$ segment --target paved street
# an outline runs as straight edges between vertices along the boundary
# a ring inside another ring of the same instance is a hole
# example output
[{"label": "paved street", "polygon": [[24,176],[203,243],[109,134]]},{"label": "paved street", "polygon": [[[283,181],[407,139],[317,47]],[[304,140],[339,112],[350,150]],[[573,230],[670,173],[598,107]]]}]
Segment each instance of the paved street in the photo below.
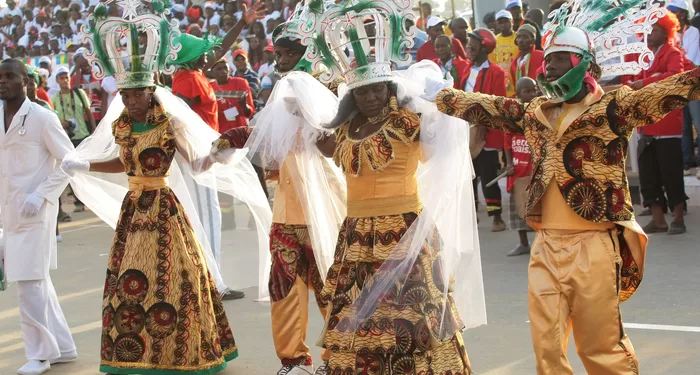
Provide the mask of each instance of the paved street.
[{"label": "paved street", "polygon": [[[693,207],[686,219],[690,233],[678,236],[652,235],[647,260],[645,277],[639,292],[622,307],[623,318],[628,325],[628,333],[635,347],[643,374],[700,374],[700,286],[698,270],[700,263],[700,207]],[[514,246],[517,236],[515,232],[490,233],[490,220],[480,211],[482,256],[487,301],[488,325],[466,332],[465,339],[475,373],[488,375],[535,374],[534,357],[530,342],[527,309],[527,257],[508,258],[504,254]],[[59,246],[59,269],[51,274],[64,311],[77,343],[80,359],[73,363],[54,366],[49,374],[81,375],[98,374],[101,318],[101,302],[106,260],[113,232],[90,213],[73,214],[74,222],[62,225],[63,241]],[[247,297],[243,300],[226,302],[225,306],[239,346],[240,356],[222,373],[230,375],[273,375],[279,367],[271,341],[268,305],[254,302],[257,287],[246,288]],[[230,286],[257,285],[257,257],[254,234],[247,229],[248,218],[242,207],[236,206],[238,230],[232,228],[232,213],[225,213],[224,254],[224,277]],[[8,291],[0,294],[0,375],[13,374],[25,362],[18,313],[15,287],[11,286]],[[314,346],[322,325],[321,317],[316,311],[310,321],[308,344]],[[577,374],[585,374],[570,339],[571,360]],[[315,347],[311,350],[317,358],[320,351]],[[643,225],[649,218],[641,218]]]}]

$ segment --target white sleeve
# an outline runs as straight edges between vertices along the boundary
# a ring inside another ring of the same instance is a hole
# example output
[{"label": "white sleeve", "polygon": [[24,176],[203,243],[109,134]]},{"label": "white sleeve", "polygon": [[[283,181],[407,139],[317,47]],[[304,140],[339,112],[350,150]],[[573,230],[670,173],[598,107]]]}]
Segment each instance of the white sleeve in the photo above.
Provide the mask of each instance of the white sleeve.
[{"label": "white sleeve", "polygon": [[700,66],[700,31],[696,27],[690,26],[686,31],[683,36],[683,46],[686,53],[686,58],[692,62],[695,66]]},{"label": "white sleeve", "polygon": [[116,95],[117,90],[116,81],[113,76],[106,76],[102,81],[101,85],[102,89],[106,91],[110,96],[112,96]]},{"label": "white sleeve", "polygon": [[66,156],[65,155],[75,150],[73,145],[63,129],[57,116],[53,113],[43,110],[39,120],[44,122],[41,137],[44,145],[50,153],[57,161],[54,171],[48,178],[37,187],[36,193],[43,197],[50,202],[56,202],[69,181],[69,177],[60,169],[61,160]]}]

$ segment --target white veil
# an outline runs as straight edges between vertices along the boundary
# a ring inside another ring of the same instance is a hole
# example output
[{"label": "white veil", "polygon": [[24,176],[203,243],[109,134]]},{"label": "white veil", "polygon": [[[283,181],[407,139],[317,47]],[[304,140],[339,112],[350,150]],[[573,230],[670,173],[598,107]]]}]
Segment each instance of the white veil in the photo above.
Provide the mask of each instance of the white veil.
[{"label": "white veil", "polygon": [[[333,93],[309,74],[301,72],[291,72],[277,82],[264,109],[254,118],[251,124],[253,130],[246,144],[252,160],[263,168],[270,170],[278,169],[284,164],[290,172],[308,228],[315,258],[322,280],[332,264],[338,233],[346,212],[346,186],[344,177],[341,171],[332,161],[320,154],[315,142],[328,131],[321,126],[330,122],[337,113],[338,99]],[[261,264],[261,285],[268,285],[270,262]],[[261,290],[260,300],[268,298],[268,290]],[[266,256],[269,260],[269,251],[265,251]]]},{"label": "white veil", "polygon": [[[441,280],[433,280],[442,293],[442,305],[431,312],[430,327],[436,339],[442,341],[451,339],[455,332],[486,324],[486,313],[477,224],[472,181],[474,174],[469,148],[469,126],[465,121],[439,113],[435,104],[421,98],[426,86],[426,80],[444,81],[440,68],[432,62],[426,61],[412,65],[406,70],[394,72],[393,82],[397,84],[399,104],[404,103],[407,108],[421,115],[420,139],[423,163],[419,165],[417,173],[420,198],[424,208],[386,259],[400,259],[396,261],[386,261],[375,273],[370,283],[365,285],[351,310],[351,328],[363,330],[362,325],[373,313],[383,298],[404,291],[404,286],[412,279],[411,270],[424,246],[428,244],[440,254],[440,268],[434,267],[434,278],[441,274]],[[451,319],[448,292],[452,289],[454,302],[462,321],[457,323]]]},{"label": "white veil", "polygon": [[[213,189],[232,196],[245,203],[256,222],[258,248],[262,251],[268,249],[268,233],[271,223],[271,211],[257,176],[244,151],[237,151],[229,164],[215,164],[203,172],[209,165],[209,152],[212,144],[220,135],[212,129],[180,99],[166,89],[158,87],[155,92],[156,100],[163,105],[166,112],[171,115],[178,152],[170,170],[169,185],[183,206],[201,246],[211,273],[220,289],[224,284],[205,231],[194,204],[192,197],[195,193],[189,190],[186,182],[194,181],[197,185]],[[101,219],[114,229],[119,217],[123,200],[128,190],[128,181],[125,173],[110,174],[89,172],[90,173],[77,173],[69,180],[77,197]],[[74,152],[65,158],[89,161],[107,161],[119,156],[119,147],[115,142],[112,133],[112,124],[120,115],[124,108],[121,98],[117,95],[95,132],[78,146]],[[259,282],[259,278],[251,277],[239,277],[238,285],[228,285],[233,288],[244,288],[252,286]]]}]

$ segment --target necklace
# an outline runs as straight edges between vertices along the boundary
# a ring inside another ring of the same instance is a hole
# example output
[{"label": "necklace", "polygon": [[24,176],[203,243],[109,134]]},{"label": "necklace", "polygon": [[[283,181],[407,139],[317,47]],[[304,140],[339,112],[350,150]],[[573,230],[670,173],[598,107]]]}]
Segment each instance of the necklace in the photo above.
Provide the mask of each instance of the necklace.
[{"label": "necklace", "polygon": [[370,123],[375,125],[387,119],[389,115],[389,108],[388,106],[384,108],[383,108],[377,116],[369,117],[368,117],[366,122],[356,128],[354,131],[355,134],[359,133],[361,128],[366,125],[370,124]]}]

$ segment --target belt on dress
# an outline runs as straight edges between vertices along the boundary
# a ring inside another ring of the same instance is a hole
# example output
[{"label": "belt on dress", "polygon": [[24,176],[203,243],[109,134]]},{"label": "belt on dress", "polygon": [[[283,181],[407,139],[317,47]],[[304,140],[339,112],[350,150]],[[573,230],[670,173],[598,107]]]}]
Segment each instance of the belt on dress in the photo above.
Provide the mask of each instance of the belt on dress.
[{"label": "belt on dress", "polygon": [[132,193],[131,195],[131,199],[134,200],[138,199],[141,195],[143,191],[158,190],[164,188],[168,186],[168,181],[166,177],[157,177],[135,176],[129,176],[128,179],[129,185],[129,189]]},{"label": "belt on dress", "polygon": [[380,216],[397,215],[410,212],[416,212],[422,210],[422,204],[418,195],[414,195],[389,197],[385,198],[378,198],[363,200],[347,200],[347,217],[369,217]]}]

